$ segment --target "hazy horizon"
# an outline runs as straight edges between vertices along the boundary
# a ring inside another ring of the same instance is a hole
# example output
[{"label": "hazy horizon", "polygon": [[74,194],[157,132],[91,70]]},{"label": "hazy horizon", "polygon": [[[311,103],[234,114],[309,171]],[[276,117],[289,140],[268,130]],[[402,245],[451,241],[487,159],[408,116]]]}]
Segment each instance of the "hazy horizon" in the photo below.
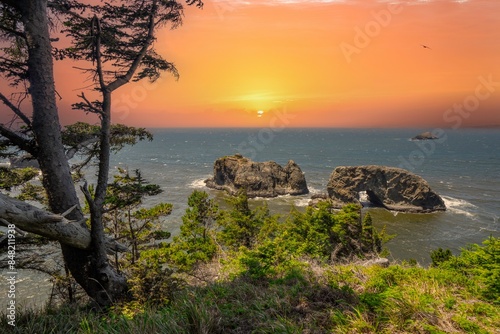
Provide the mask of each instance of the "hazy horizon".
[{"label": "hazy horizon", "polygon": [[[469,125],[454,129],[453,127],[414,126],[404,126],[382,127],[384,126],[376,127],[368,127],[370,126],[362,127],[361,126],[355,127],[327,126],[288,126],[284,128],[279,128],[284,130],[287,129],[368,129],[384,129],[388,130],[393,129],[403,129],[414,130],[431,131],[435,129],[439,129],[455,131],[463,130],[478,129],[500,129],[500,124],[495,124],[491,125]],[[144,128],[151,129],[262,129],[269,128],[269,126],[226,126],[222,127],[212,126],[157,126],[148,126]]]}]

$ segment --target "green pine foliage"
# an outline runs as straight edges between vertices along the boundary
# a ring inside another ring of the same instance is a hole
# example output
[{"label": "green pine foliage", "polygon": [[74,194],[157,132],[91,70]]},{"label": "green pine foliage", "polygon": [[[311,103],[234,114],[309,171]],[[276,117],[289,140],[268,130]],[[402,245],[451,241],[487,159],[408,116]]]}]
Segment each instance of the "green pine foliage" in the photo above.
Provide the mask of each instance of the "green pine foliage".
[{"label": "green pine foliage", "polygon": [[41,180],[40,171],[37,169],[32,167],[20,168],[14,168],[0,167],[0,189],[8,192],[16,190],[17,194],[16,198],[23,201],[34,201],[48,207],[48,199],[45,190],[41,184]]},{"label": "green pine foliage", "polygon": [[13,169],[5,167],[0,167],[0,189],[9,191],[13,188],[20,186],[28,182],[38,176],[39,172],[37,169],[29,167],[25,168],[21,168]]},{"label": "green pine foliage", "polygon": [[105,207],[106,213],[104,219],[106,231],[122,243],[127,245],[130,252],[120,256],[115,254],[115,265],[127,275],[130,292],[134,303],[155,305],[167,302],[172,294],[177,289],[178,283],[172,276],[172,270],[164,266],[166,259],[161,241],[170,238],[170,233],[161,228],[161,219],[172,212],[172,205],[168,203],[160,203],[148,208],[143,206],[146,197],[159,195],[162,191],[158,185],[148,183],[143,177],[140,171],[136,170],[132,173],[119,167],[118,174],[114,176],[113,182],[108,186]]},{"label": "green pine foliage", "polygon": [[[305,270],[278,280],[252,280],[244,276],[221,280],[201,286],[189,286],[170,295],[169,303],[154,307],[137,302],[118,307],[103,314],[70,305],[38,312],[18,310],[15,328],[8,327],[5,316],[0,317],[0,328],[15,333],[176,333],[364,333],[382,334],[403,333],[497,333],[500,326],[500,307],[482,296],[473,277],[458,269],[434,267],[428,269],[416,266],[395,265],[385,268],[375,266],[367,267],[354,264],[319,265],[309,261]],[[165,296],[170,292],[159,289],[157,294]],[[474,249],[467,257],[478,251],[481,255],[484,250]]]},{"label": "green pine foliage", "polygon": [[475,281],[480,288],[481,293],[484,297],[500,306],[500,238],[491,237],[484,241],[482,246],[475,244],[471,245],[463,250],[459,256],[453,256],[439,264],[439,268],[449,268],[457,271]]},{"label": "green pine foliage", "polygon": [[[95,125],[82,122],[77,122],[73,124],[65,126],[62,134],[63,144],[68,148],[82,149],[81,144],[90,141],[99,137],[101,129],[100,125]],[[112,152],[117,152],[127,145],[135,145],[138,141],[148,140],[152,142],[153,138],[152,134],[143,128],[128,127],[122,124],[113,124],[111,127],[111,148]],[[97,150],[97,146],[91,148]],[[90,150],[85,152],[90,154]]]},{"label": "green pine foliage", "polygon": [[442,263],[449,260],[452,256],[452,253],[450,249],[445,250],[440,247],[439,248],[431,252],[430,256],[432,262],[432,266],[436,267],[440,265]]},{"label": "green pine foliage", "polygon": [[148,209],[141,207],[146,196],[155,196],[162,192],[158,185],[150,184],[143,178],[140,170],[135,170],[133,176],[126,169],[118,168],[119,174],[114,176],[114,182],[108,186],[105,204],[106,215],[104,220],[107,232],[111,234],[118,240],[126,242],[130,247],[130,253],[120,259],[115,256],[115,265],[120,266],[129,263],[133,265],[140,257],[140,253],[143,249],[147,248],[149,243],[155,241],[156,237],[165,235],[160,228],[160,219],[170,214],[172,210],[172,204],[162,203]]},{"label": "green pine foliage", "polygon": [[328,202],[320,202],[316,208],[309,207],[304,214],[296,210],[287,222],[284,233],[286,242],[298,256],[305,255],[322,261],[331,262],[374,256],[381,251],[383,236],[373,228],[371,217],[368,213],[361,222],[361,207],[353,204],[347,205],[338,212],[334,212]]},{"label": "green pine foliage", "polygon": [[229,260],[224,263],[228,274],[232,277],[243,275],[256,279],[281,279],[296,271],[301,271],[304,266],[300,259],[307,258],[326,263],[331,263],[376,256],[381,249],[383,235],[374,230],[370,215],[362,222],[360,218],[361,207],[356,205],[348,205],[335,214],[329,202],[323,202],[314,208],[307,208],[305,213],[294,210],[290,217],[281,221],[278,216],[271,216],[266,206],[251,210],[246,195],[242,193],[232,201],[233,209],[226,213],[219,224],[218,240],[224,248],[232,252]]},{"label": "green pine foliage", "polygon": [[226,212],[221,216],[218,222],[219,227],[218,240],[230,250],[236,250],[240,247],[252,248],[259,240],[263,226],[268,223],[267,220],[271,218],[268,208],[265,206],[254,209],[250,209],[247,195],[245,191],[241,191],[237,196],[227,200],[233,209]]},{"label": "green pine foliage", "polygon": [[180,234],[174,238],[172,243],[170,243],[167,251],[169,264],[178,270],[185,272],[192,270],[200,263],[206,263],[210,261],[216,253],[217,247],[215,240],[215,228],[220,215],[219,209],[214,200],[209,198],[208,194],[204,192],[195,190],[188,199],[188,207],[182,219],[183,223],[180,228]]},{"label": "green pine foliage", "polygon": [[[244,193],[232,200],[230,208],[222,210],[206,192],[194,191],[189,198],[179,234],[172,241],[146,246],[140,238],[138,259],[127,267],[132,299],[128,303],[116,306],[103,315],[71,306],[39,312],[19,312],[16,332],[133,333],[431,333],[496,333],[500,327],[500,276],[500,239],[491,237],[481,245],[471,245],[455,257],[445,250],[433,251],[433,266],[425,269],[417,265],[396,264],[386,267],[361,265],[355,260],[376,257],[388,237],[373,226],[373,219],[368,212],[362,218],[360,206],[349,205],[335,212],[327,202],[301,212],[296,209],[287,217],[272,216],[267,207],[254,207]],[[168,211],[168,206],[156,209],[141,209],[146,183],[138,173],[131,177],[124,170],[113,189],[115,197],[107,203],[131,208],[131,220],[152,221]],[[219,269],[216,277],[195,284],[188,279],[190,275],[199,275]],[[1,318],[0,328],[6,328],[5,316]],[[133,237],[123,231],[123,241]],[[128,209],[121,216],[126,221]],[[148,188],[152,195],[155,188]]]}]

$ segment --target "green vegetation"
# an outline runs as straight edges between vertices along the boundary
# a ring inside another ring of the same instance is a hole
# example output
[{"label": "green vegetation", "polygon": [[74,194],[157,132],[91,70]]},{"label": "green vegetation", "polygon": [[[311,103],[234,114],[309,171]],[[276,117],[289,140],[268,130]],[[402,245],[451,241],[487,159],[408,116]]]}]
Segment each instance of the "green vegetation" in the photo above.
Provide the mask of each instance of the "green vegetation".
[{"label": "green vegetation", "polygon": [[37,169],[29,167],[26,168],[12,169],[5,167],[0,167],[0,189],[4,189],[8,191],[15,187],[22,185],[31,180],[38,175],[39,171]]},{"label": "green vegetation", "polygon": [[[244,193],[230,200],[231,210],[222,210],[205,192],[195,191],[189,198],[180,233],[170,242],[164,241],[146,246],[143,239],[136,237],[138,254],[136,260],[119,262],[129,277],[131,299],[106,311],[93,311],[76,304],[50,307],[43,311],[18,311],[16,333],[316,333],[497,333],[500,326],[500,239],[490,238],[481,245],[470,246],[457,256],[442,248],[432,253],[433,266],[426,268],[408,264],[395,264],[385,268],[375,265],[363,265],[361,261],[378,256],[387,237],[374,228],[369,214],[361,215],[360,206],[350,205],[335,213],[326,202],[302,212],[295,210],[287,217],[272,216],[266,207],[251,208]],[[120,221],[137,220],[145,183],[138,173],[134,178],[124,172],[114,180],[122,186],[133,184],[140,194],[135,201],[124,201],[122,207],[133,205],[135,209],[122,211]],[[133,190],[116,187],[111,198],[122,198],[120,194],[133,194]],[[0,327],[8,328],[4,316]]]},{"label": "green vegetation", "polygon": [[216,253],[217,249],[214,236],[214,228],[219,215],[219,209],[212,199],[209,199],[208,194],[195,190],[188,200],[188,208],[185,214],[182,218],[183,223],[180,229],[180,234],[174,238],[166,251],[166,257],[171,266],[179,270],[188,272],[192,270],[200,263],[205,263],[211,260]]},{"label": "green vegetation", "polygon": [[452,253],[450,249],[443,250],[440,246],[439,248],[431,252],[430,257],[431,257],[432,265],[434,267],[438,266],[442,263],[447,261],[452,257]]}]

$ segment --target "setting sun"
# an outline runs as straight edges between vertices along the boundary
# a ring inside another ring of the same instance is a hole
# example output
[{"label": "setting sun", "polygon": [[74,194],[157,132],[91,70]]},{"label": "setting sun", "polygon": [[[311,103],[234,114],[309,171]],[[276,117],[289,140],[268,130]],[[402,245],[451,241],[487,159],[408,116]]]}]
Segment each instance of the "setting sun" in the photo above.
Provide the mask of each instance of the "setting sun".
[{"label": "setting sun", "polygon": [[[469,117],[463,117],[463,124],[470,126],[500,125],[500,96],[499,92],[500,68],[497,64],[500,47],[500,8],[499,1],[454,1],[450,0],[389,2],[385,1],[279,1],[262,0],[249,2],[206,1],[204,9],[187,8],[183,28],[159,30],[155,47],[160,54],[175,64],[180,74],[179,81],[165,73],[155,84],[144,82],[133,83],[119,90],[114,97],[115,122],[148,127],[261,127],[264,116],[285,107],[296,116],[288,127],[374,127],[453,126],[444,117],[448,109],[463,102],[484,81],[489,81],[493,90],[487,99],[481,100]],[[56,86],[61,96],[60,109],[63,122],[69,123],[89,117],[71,109],[71,104],[77,102],[85,76],[70,62],[56,62]]]}]

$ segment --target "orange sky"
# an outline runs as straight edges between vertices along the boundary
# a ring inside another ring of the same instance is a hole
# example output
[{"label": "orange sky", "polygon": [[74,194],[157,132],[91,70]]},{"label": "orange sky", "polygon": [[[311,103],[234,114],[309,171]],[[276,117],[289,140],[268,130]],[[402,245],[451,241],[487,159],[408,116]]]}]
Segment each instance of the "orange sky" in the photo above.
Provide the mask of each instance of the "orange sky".
[{"label": "orange sky", "polygon": [[[204,9],[187,8],[183,26],[176,30],[161,30],[156,45],[159,53],[176,64],[181,76],[178,82],[166,74],[158,84],[134,83],[115,92],[113,122],[149,127],[255,127],[281,126],[298,127],[345,127],[448,126],[455,127],[500,124],[500,0],[414,0],[410,1],[300,0],[260,0],[254,1],[206,0]],[[69,109],[69,105],[77,100],[76,96],[86,84],[78,72],[66,63],[58,63],[56,69],[56,86],[63,99],[59,105],[63,121],[67,123],[80,119],[90,121],[90,117]]]}]

